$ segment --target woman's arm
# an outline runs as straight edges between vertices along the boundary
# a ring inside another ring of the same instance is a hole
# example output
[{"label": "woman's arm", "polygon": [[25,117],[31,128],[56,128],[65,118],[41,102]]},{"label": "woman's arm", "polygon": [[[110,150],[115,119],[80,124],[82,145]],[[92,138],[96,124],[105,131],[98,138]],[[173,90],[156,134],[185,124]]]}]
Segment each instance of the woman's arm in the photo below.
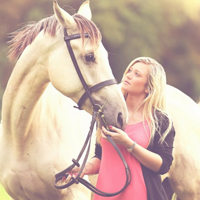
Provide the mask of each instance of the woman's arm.
[{"label": "woman's arm", "polygon": [[89,175],[98,174],[100,166],[101,159],[102,153],[102,149],[100,144],[96,143],[95,146],[95,153],[94,157],[90,159],[91,160],[87,162],[83,172],[81,176],[83,177],[85,175]]},{"label": "woman's arm", "polygon": [[[165,146],[158,144],[157,150],[161,150],[157,152],[155,152],[149,151],[138,144],[137,143],[131,153],[141,164],[155,172],[159,172],[163,165],[163,159],[167,158],[168,157],[163,155],[167,154],[169,153],[168,152],[165,152]],[[102,129],[102,136],[105,140],[106,139],[106,135],[110,135],[114,141],[118,144],[125,146],[127,149],[131,147],[133,145],[134,141],[123,131],[117,128],[113,127],[110,126],[110,129],[115,132],[113,132],[107,131],[103,126]],[[167,143],[168,136],[167,138],[166,136],[166,140],[165,142]],[[170,155],[171,155],[171,152],[169,152]]]},{"label": "woman's arm", "polygon": [[[98,173],[99,171],[100,163],[100,159],[96,157],[94,157],[88,162],[87,162],[81,175],[80,176],[82,179],[84,176],[85,175],[93,175]],[[72,169],[68,174],[67,178],[61,179],[67,183],[69,182],[72,176],[75,177],[76,177],[76,176],[78,173],[80,169],[80,167],[76,167]]]},{"label": "woman's arm", "polygon": [[[158,172],[160,169],[162,165],[162,159],[160,155],[150,151],[137,144],[136,144],[134,148],[131,153],[141,164],[155,172]],[[133,142],[130,138],[129,146],[126,148],[130,148],[131,144],[132,145]]]},{"label": "woman's arm", "polygon": [[82,175],[91,175],[98,174],[100,166],[100,162],[101,162],[99,158],[95,157],[94,157],[88,162],[87,162]]}]

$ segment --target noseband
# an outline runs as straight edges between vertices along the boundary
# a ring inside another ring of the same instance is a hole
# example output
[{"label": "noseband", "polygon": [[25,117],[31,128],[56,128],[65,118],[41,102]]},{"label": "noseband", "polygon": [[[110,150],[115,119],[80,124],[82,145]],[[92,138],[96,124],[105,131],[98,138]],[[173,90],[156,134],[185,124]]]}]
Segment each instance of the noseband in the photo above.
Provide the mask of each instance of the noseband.
[{"label": "noseband", "polygon": [[[126,189],[126,188],[129,184],[131,180],[131,175],[130,170],[122,154],[117,146],[110,136],[107,136],[108,141],[111,143],[117,152],[123,163],[125,168],[126,177],[126,181],[125,184],[122,189],[116,192],[112,193],[107,193],[100,190],[95,187],[87,181],[84,179],[80,177],[83,171],[88,158],[89,153],[90,149],[91,141],[92,134],[97,117],[99,117],[102,121],[103,122],[105,127],[109,130],[109,129],[104,119],[103,108],[104,106],[107,102],[102,106],[100,106],[94,102],[94,101],[91,95],[94,92],[106,86],[114,84],[117,84],[117,81],[114,79],[107,80],[97,84],[89,88],[84,79],[77,62],[74,53],[70,44],[70,40],[81,38],[81,34],[68,35],[67,32],[66,27],[64,30],[64,39],[66,43],[68,50],[77,73],[83,86],[85,90],[85,92],[80,99],[78,103],[78,107],[77,108],[81,109],[81,107],[86,99],[89,98],[93,108],[93,112],[92,119],[89,132],[87,136],[86,140],[77,158],[78,159],[72,159],[73,164],[64,170],[59,173],[55,175],[55,180],[56,179],[54,183],[55,188],[59,189],[63,189],[68,187],[75,183],[77,184],[80,182],[93,192],[101,196],[104,196],[109,197],[117,195]],[[76,166],[80,168],[79,172],[76,177],[71,177],[70,181],[67,184],[63,185],[57,185],[58,182],[64,178],[68,177],[68,173]],[[86,148],[87,146],[87,150],[85,154],[85,157],[82,163],[82,164],[81,168],[79,162]],[[89,38],[89,34],[85,32],[84,36],[85,38]]]}]

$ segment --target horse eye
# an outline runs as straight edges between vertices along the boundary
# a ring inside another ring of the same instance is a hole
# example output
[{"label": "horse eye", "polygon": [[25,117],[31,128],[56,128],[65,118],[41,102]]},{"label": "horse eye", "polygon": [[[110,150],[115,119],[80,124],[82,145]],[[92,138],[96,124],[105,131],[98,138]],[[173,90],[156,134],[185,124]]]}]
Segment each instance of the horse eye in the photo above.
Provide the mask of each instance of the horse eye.
[{"label": "horse eye", "polygon": [[85,58],[86,62],[94,62],[95,60],[94,53],[89,53],[85,55]]}]

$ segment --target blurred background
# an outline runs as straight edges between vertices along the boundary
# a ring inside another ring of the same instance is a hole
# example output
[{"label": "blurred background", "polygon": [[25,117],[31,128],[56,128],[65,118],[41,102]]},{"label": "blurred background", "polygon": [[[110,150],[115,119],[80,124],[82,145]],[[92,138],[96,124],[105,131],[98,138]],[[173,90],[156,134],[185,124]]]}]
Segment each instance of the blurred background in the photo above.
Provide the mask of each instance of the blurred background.
[{"label": "blurred background", "polygon": [[[200,97],[200,0],[114,0],[91,0],[91,7],[93,14],[93,20],[99,28],[103,36],[103,43],[109,53],[110,64],[114,74],[118,81],[120,81],[123,73],[128,64],[135,58],[141,56],[148,56],[153,58],[162,64],[165,69],[167,76],[168,84],[173,85],[191,97],[194,101],[199,101]],[[53,14],[52,0],[0,0],[0,112],[1,106],[2,96],[8,80],[15,63],[10,63],[6,57],[9,38],[10,33],[22,27],[27,23],[31,21],[38,21]],[[58,0],[60,6],[72,15],[77,11],[83,0]],[[0,200],[5,200],[8,198],[0,185]]]},{"label": "blurred background", "polygon": [[[123,73],[128,64],[135,58],[141,56],[148,56],[154,58],[164,66],[167,76],[168,84],[175,86],[196,101],[199,100],[200,94],[200,0],[117,0],[113,1],[109,0],[91,0],[91,7],[93,14],[93,20],[99,28],[103,36],[103,43],[109,53],[110,64],[114,74],[118,81],[120,81]],[[5,89],[7,82],[15,63],[10,63],[6,57],[9,38],[10,33],[20,28],[30,21],[38,21],[53,14],[52,0],[0,0],[0,106],[3,93]],[[59,5],[71,14],[75,14],[83,0],[58,0]]]}]

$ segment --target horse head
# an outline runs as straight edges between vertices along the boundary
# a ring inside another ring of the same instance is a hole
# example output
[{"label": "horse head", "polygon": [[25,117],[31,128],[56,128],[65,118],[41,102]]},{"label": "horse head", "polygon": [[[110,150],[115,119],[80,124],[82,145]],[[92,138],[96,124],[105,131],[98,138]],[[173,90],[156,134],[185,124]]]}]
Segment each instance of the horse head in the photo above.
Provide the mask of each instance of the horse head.
[{"label": "horse head", "polygon": [[[70,40],[70,43],[72,48],[81,73],[86,83],[89,88],[97,84],[114,78],[108,60],[108,54],[101,41],[101,35],[96,25],[91,21],[91,12],[89,4],[89,1],[84,2],[79,9],[77,14],[72,16],[58,6],[57,1],[54,1],[54,10],[57,21],[61,24],[60,34],[62,34],[65,28],[69,36],[79,34],[83,37]],[[63,94],[69,97],[77,103],[85,91],[84,88],[76,71],[73,63],[70,57],[69,52],[63,39],[63,37],[59,37],[60,39],[53,51],[49,63],[48,69],[49,79],[53,86]],[[118,85],[108,85],[91,94],[94,103],[104,107],[103,109],[104,115],[108,125],[116,126],[120,128],[124,128],[127,120],[127,110],[124,99]],[[87,98],[83,104],[81,108],[92,114],[92,106],[90,100]],[[84,37],[84,34],[88,34],[90,37]],[[101,121],[98,126],[102,126]]]}]

